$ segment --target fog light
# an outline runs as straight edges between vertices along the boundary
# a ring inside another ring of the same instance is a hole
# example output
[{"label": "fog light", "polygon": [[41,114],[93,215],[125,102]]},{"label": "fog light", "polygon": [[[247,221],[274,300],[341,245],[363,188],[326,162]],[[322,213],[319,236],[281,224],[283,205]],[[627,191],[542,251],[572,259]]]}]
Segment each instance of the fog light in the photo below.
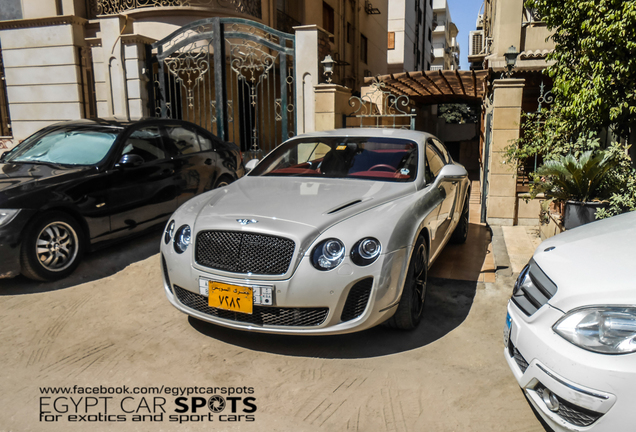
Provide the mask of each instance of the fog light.
[{"label": "fog light", "polygon": [[543,401],[546,405],[548,409],[554,412],[558,412],[560,406],[559,401],[556,395],[546,388],[543,391],[541,396]]}]

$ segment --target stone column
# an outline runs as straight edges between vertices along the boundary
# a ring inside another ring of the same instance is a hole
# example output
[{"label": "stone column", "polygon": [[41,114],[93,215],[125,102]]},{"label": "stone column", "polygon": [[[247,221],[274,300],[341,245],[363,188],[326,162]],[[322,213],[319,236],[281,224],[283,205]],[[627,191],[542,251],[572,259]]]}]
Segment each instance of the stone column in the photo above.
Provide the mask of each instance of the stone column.
[{"label": "stone column", "polygon": [[324,46],[321,50],[321,40],[325,38],[320,36],[327,33],[316,25],[294,26],[295,34],[295,60],[296,82],[296,96],[297,104],[296,108],[297,124],[297,130],[298,134],[316,131],[315,116],[316,113],[315,108],[316,103],[314,87],[321,82],[322,67],[320,63],[324,57]]},{"label": "stone column", "polygon": [[99,16],[100,28],[100,32],[97,36],[101,37],[102,47],[103,71],[108,107],[108,112],[104,113],[100,110],[98,105],[98,111],[100,116],[115,117],[119,119],[130,119],[127,100],[127,87],[121,38],[125,26],[130,24],[131,18],[126,19],[124,16]]},{"label": "stone column", "polygon": [[487,220],[490,225],[514,225],[516,221],[516,171],[509,165],[504,164],[505,148],[510,145],[513,140],[518,139],[521,119],[521,109],[525,79],[497,79],[493,83],[494,100],[492,138],[490,149],[489,179],[487,201]]},{"label": "stone column", "polygon": [[348,103],[351,93],[351,89],[334,84],[320,84],[315,87],[315,130],[319,131],[335,129],[345,127],[343,124],[343,114],[348,114],[351,109]]},{"label": "stone column", "polygon": [[151,44],[156,40],[137,35],[124,35],[121,39],[124,46],[125,62],[125,72],[127,91],[129,116],[131,120],[137,120],[143,117],[154,116],[155,113],[149,109],[148,83],[151,78],[150,73],[146,71],[146,58],[145,45]]}]

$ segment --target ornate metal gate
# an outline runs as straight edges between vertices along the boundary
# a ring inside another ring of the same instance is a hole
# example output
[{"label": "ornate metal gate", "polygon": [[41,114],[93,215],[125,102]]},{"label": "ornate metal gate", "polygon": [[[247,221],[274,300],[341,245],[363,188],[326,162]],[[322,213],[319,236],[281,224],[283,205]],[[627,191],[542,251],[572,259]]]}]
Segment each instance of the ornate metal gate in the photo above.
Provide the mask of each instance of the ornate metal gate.
[{"label": "ornate metal gate", "polygon": [[154,67],[154,93],[155,115],[159,117],[184,119],[197,124],[211,131],[224,140],[236,142],[244,152],[252,152],[253,158],[269,151],[296,132],[294,70],[293,66],[295,39],[293,35],[278,31],[259,23],[245,19],[216,17],[197,21],[183,27],[152,45],[156,60]]}]

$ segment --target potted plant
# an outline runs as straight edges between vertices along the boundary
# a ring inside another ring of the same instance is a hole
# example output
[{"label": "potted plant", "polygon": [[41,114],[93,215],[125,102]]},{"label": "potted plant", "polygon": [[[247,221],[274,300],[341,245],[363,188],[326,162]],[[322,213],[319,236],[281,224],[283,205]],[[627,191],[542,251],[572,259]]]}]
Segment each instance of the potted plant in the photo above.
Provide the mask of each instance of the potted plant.
[{"label": "potted plant", "polygon": [[565,203],[563,222],[565,229],[570,229],[594,221],[597,209],[607,207],[607,200],[613,191],[611,176],[612,170],[618,163],[605,152],[597,152],[587,151],[582,153],[578,159],[571,154],[547,161],[536,171],[530,193],[533,198],[540,193],[544,193],[547,198]]}]

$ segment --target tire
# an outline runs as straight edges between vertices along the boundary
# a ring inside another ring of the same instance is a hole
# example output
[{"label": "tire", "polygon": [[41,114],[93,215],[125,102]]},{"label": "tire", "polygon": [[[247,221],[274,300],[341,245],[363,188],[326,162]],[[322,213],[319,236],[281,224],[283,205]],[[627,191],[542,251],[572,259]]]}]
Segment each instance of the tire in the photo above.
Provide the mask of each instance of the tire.
[{"label": "tire", "polygon": [[234,179],[226,175],[222,176],[217,180],[217,181],[214,187],[214,189],[226,186],[233,182],[235,180]]},{"label": "tire", "polygon": [[451,235],[450,242],[456,244],[462,244],[466,242],[468,234],[469,222],[469,201],[470,191],[468,191],[459,221],[455,228],[453,234]]},{"label": "tire", "polygon": [[61,279],[71,274],[78,267],[84,252],[84,234],[77,221],[65,212],[53,211],[39,216],[29,224],[22,242],[20,260],[23,275],[31,279],[42,281],[51,281]]},{"label": "tire", "polygon": [[423,236],[419,236],[416,243],[409,265],[400,301],[398,305],[395,314],[386,322],[386,326],[402,330],[411,330],[417,327],[422,317],[425,305],[428,265],[428,253]]}]

